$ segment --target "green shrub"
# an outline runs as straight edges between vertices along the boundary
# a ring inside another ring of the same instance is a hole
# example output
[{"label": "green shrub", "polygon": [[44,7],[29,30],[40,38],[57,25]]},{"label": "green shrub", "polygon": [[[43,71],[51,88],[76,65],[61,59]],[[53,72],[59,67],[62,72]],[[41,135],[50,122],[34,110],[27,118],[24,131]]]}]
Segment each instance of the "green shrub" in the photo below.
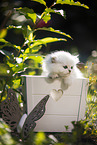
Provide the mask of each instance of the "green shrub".
[{"label": "green shrub", "polygon": [[[71,38],[71,36],[58,30],[54,30],[54,29],[50,27],[46,28],[44,24],[47,24],[51,18],[51,13],[55,13],[64,17],[60,10],[55,9],[54,6],[61,4],[61,5],[65,4],[70,5],[80,6],[88,9],[88,6],[84,5],[79,2],[75,2],[70,0],[58,0],[54,1],[52,5],[48,7],[45,1],[43,0],[32,0],[42,5],[44,5],[44,9],[40,16],[36,13],[35,14],[34,10],[26,7],[22,8],[23,7],[11,9],[11,13],[12,17],[16,14],[20,16],[24,16],[25,19],[27,23],[21,22],[21,23],[17,21],[13,22],[16,25],[11,25],[4,29],[0,29],[0,55],[1,53],[3,59],[1,64],[0,62],[0,68],[2,68],[0,72],[0,101],[5,98],[6,98],[6,92],[7,88],[11,87],[15,89],[19,88],[21,85],[21,75],[27,74],[34,75],[41,74],[41,64],[44,56],[42,56],[39,52],[39,51],[43,45],[47,46],[48,43],[50,43],[58,41],[67,41],[66,38]],[[48,37],[40,39],[36,39],[36,34],[34,33],[41,30],[42,31],[48,31],[56,34],[60,34],[60,38],[55,37]],[[10,38],[10,35],[8,35],[12,30],[13,34],[15,31],[15,39],[18,37],[23,39],[21,43],[18,43],[21,45],[17,45],[16,41],[11,41],[13,40],[8,41],[8,38],[5,37],[7,34]],[[41,29],[39,26],[39,22],[43,23]],[[29,22],[30,20],[32,25],[33,23],[33,27],[31,24],[31,27]]]}]

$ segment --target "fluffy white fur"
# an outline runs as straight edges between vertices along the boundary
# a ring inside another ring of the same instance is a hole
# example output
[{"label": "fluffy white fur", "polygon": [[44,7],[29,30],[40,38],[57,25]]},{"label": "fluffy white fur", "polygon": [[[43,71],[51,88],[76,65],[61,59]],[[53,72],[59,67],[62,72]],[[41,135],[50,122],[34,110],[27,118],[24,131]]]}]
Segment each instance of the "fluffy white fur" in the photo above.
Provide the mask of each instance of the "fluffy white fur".
[{"label": "fluffy white fur", "polygon": [[71,55],[69,52],[62,51],[58,51],[47,55],[44,60],[43,63],[43,74],[41,75],[44,75],[50,78],[54,79],[59,77],[60,78],[64,79],[64,83],[68,85],[71,85],[72,81],[76,78],[83,78],[83,76],[79,69],[78,69],[76,65],[79,61],[78,56]]}]

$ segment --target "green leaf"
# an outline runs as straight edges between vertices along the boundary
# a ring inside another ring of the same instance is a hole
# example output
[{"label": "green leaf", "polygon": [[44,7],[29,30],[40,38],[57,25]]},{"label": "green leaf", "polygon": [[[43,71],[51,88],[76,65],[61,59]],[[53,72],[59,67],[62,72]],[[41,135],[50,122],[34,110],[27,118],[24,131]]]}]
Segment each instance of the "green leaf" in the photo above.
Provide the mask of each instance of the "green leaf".
[{"label": "green leaf", "polygon": [[0,38],[4,38],[7,34],[7,29],[4,29],[0,30]]},{"label": "green leaf", "polygon": [[32,9],[30,9],[26,7],[22,8],[21,6],[20,8],[16,8],[16,11],[18,11],[23,14],[25,15],[27,13],[34,13],[34,10]]},{"label": "green leaf", "polygon": [[37,52],[41,49],[42,45],[36,46],[33,47],[33,44],[29,46],[30,47],[26,49],[24,53],[27,54],[33,54]]},{"label": "green leaf", "polygon": [[46,2],[43,0],[33,0],[31,1],[35,1],[46,6]]},{"label": "green leaf", "polygon": [[60,15],[66,17],[65,12],[63,10],[59,10],[48,8],[47,9],[46,7],[45,12],[50,13],[55,13]]},{"label": "green leaf", "polygon": [[[33,47],[33,43],[32,46],[31,44],[29,48],[31,49],[31,53],[38,51],[41,49],[42,45],[36,46]],[[33,48],[33,49],[32,50],[32,48]]]},{"label": "green leaf", "polygon": [[11,71],[10,67],[6,64],[2,63],[0,63],[0,76],[10,76],[12,71]]},{"label": "green leaf", "polygon": [[24,63],[21,63],[14,65],[14,67],[12,67],[12,69],[14,73],[18,73],[25,70],[25,64]]},{"label": "green leaf", "polygon": [[4,39],[0,39],[0,42],[7,43],[9,42]]},{"label": "green leaf", "polygon": [[47,15],[46,13],[42,19],[45,21],[43,22],[47,23],[51,18],[51,17],[49,13],[47,13]]},{"label": "green leaf", "polygon": [[33,9],[30,9],[26,7],[23,8],[19,7],[21,8],[16,8],[17,11],[20,11],[18,12],[24,14],[27,19],[31,19],[33,22],[34,24],[36,21],[37,16]]},{"label": "green leaf", "polygon": [[16,45],[12,44],[4,39],[0,39],[0,42],[6,43],[4,45],[0,45],[0,49],[2,49],[2,48],[7,46],[8,47],[14,47],[15,49],[19,49],[20,51],[21,47]]},{"label": "green leaf", "polygon": [[42,45],[45,45],[46,47],[47,43],[50,43],[58,41],[68,41],[66,39],[62,39],[49,37],[48,37],[41,39],[37,40],[33,40],[33,44],[30,44],[29,48],[26,49],[24,55],[24,56],[22,55],[20,56],[22,57],[28,57],[26,56],[25,56],[26,54],[33,53],[39,51],[40,48],[41,50]]},{"label": "green leaf", "polygon": [[72,0],[57,0],[56,3],[57,4],[65,4],[78,6],[84,7],[84,8],[88,9],[90,8],[86,5],[80,3],[79,1],[75,2]]},{"label": "green leaf", "polygon": [[36,13],[30,14],[32,13],[27,13],[28,17],[32,19],[35,24],[37,16]]},{"label": "green leaf", "polygon": [[[29,41],[27,42],[29,43],[30,40],[31,42],[34,38],[32,30],[30,26],[28,25],[26,29],[26,37]],[[28,44],[28,45],[29,45],[30,44]]]},{"label": "green leaf", "polygon": [[9,58],[11,57],[9,56],[11,56],[9,52],[5,50],[0,50],[0,53],[4,55]]},{"label": "green leaf", "polygon": [[16,26],[10,25],[6,28],[9,29],[22,29],[22,26]]},{"label": "green leaf", "polygon": [[39,64],[42,60],[43,62],[43,57],[42,56],[37,54],[35,56],[34,53],[31,57],[31,55],[27,58],[34,60],[36,62],[35,65],[36,67],[38,62]]},{"label": "green leaf", "polygon": [[40,40],[39,41],[43,43],[44,44],[45,44],[57,41],[66,41],[66,39],[61,39],[49,37],[45,37],[47,38],[44,38]]},{"label": "green leaf", "polygon": [[46,8],[45,11],[45,12],[50,13],[54,13],[54,10],[50,8]]},{"label": "green leaf", "polygon": [[[55,33],[59,33],[57,34],[63,35],[72,39],[72,37],[68,34],[65,33],[58,30],[55,30],[51,27],[47,28],[46,27],[42,28],[38,28],[34,31],[40,30],[44,30],[49,31]],[[65,41],[66,41],[66,40],[65,39]]]},{"label": "green leaf", "polygon": [[32,48],[33,48],[42,44],[45,45],[48,43],[50,43],[58,41],[66,41],[66,39],[61,39],[49,37],[47,37],[36,41],[32,41],[34,42],[32,46]]},{"label": "green leaf", "polygon": [[16,45],[12,45],[13,47],[19,50],[21,50],[21,47]]}]

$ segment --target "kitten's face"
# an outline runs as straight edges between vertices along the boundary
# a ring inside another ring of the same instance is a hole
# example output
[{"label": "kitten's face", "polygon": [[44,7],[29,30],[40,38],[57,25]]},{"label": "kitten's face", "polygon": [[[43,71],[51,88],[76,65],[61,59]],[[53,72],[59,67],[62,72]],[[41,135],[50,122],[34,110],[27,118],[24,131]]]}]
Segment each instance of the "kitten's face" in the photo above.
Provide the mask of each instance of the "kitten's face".
[{"label": "kitten's face", "polygon": [[72,64],[73,65],[67,64],[64,65],[64,64],[60,62],[59,64],[58,62],[53,64],[52,64],[54,71],[60,75],[58,76],[65,77],[66,77],[70,75],[73,71],[75,66]]},{"label": "kitten's face", "polygon": [[73,66],[68,65],[70,66],[66,65],[65,66],[61,66],[64,68],[63,73],[66,74],[70,74],[73,70],[74,66],[72,65]]},{"label": "kitten's face", "polygon": [[51,59],[52,66],[51,70],[57,73],[62,77],[66,77],[70,75],[74,70],[74,69],[76,66],[77,60],[76,62],[76,57],[71,55],[69,56],[68,57],[67,53],[65,57],[64,54],[60,56],[53,56]]}]

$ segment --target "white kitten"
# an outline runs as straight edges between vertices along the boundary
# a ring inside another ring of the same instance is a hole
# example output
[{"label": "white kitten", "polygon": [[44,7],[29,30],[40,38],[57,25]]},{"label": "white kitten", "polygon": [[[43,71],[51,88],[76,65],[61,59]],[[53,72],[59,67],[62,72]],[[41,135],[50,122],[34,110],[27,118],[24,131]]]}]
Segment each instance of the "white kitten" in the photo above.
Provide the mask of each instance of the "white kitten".
[{"label": "white kitten", "polygon": [[41,75],[44,75],[50,78],[54,79],[59,77],[60,78],[64,79],[64,83],[68,85],[71,85],[72,81],[76,78],[83,78],[83,76],[79,69],[78,69],[76,65],[79,61],[78,56],[74,56],[69,53],[69,52],[62,51],[59,51],[52,53],[46,56],[43,62],[43,74]]}]

